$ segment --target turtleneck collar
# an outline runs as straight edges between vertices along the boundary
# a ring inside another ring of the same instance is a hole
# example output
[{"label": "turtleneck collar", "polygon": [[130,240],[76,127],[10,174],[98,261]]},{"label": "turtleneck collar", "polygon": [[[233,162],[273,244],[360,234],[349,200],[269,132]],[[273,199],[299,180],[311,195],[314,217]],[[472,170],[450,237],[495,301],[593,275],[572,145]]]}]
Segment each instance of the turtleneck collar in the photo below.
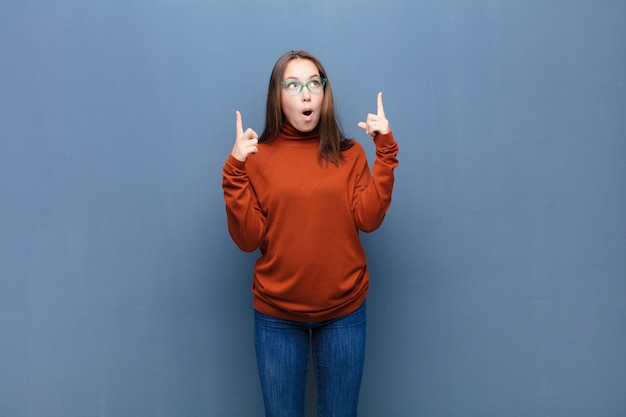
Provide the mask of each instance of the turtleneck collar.
[{"label": "turtleneck collar", "polygon": [[319,131],[317,127],[310,132],[301,132],[299,131],[286,121],[284,121],[280,135],[281,138],[288,140],[319,140]]}]

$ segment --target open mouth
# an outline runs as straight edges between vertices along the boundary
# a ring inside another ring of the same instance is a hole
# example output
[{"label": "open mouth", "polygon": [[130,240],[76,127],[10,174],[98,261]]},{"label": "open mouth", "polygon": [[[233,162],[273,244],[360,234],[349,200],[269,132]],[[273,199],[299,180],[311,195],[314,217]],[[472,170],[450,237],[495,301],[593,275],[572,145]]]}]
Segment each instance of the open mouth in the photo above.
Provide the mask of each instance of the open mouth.
[{"label": "open mouth", "polygon": [[312,110],[307,110],[302,113],[303,115],[308,117],[309,116],[312,114]]}]

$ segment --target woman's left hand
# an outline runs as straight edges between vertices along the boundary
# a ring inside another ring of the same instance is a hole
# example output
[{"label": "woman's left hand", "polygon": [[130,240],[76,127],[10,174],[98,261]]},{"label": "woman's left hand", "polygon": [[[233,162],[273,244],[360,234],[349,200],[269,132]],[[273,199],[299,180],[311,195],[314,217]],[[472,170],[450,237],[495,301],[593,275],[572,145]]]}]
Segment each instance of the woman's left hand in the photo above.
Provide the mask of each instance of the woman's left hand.
[{"label": "woman's left hand", "polygon": [[377,99],[377,114],[368,114],[366,122],[359,122],[358,125],[362,129],[373,138],[378,134],[386,134],[390,132],[390,126],[388,121],[385,116],[383,104],[382,99],[382,92],[379,92]]}]

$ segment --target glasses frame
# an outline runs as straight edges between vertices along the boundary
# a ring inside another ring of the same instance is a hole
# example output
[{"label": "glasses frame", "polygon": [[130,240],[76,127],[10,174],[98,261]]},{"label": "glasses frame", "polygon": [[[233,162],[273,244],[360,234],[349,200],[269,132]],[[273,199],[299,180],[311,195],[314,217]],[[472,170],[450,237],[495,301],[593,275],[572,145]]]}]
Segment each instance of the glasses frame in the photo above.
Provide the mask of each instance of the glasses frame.
[{"label": "glasses frame", "polygon": [[[288,79],[280,83],[281,85],[290,96],[296,96],[300,94],[305,86],[309,91],[310,93],[314,94],[318,94],[324,91],[325,85],[328,79],[321,77],[315,77],[306,82],[303,82],[299,80],[293,79]],[[309,82],[320,81],[322,82],[322,86],[321,90],[317,92],[313,92],[309,86]],[[297,93],[291,93],[287,86],[288,83],[300,83],[300,88]]]}]

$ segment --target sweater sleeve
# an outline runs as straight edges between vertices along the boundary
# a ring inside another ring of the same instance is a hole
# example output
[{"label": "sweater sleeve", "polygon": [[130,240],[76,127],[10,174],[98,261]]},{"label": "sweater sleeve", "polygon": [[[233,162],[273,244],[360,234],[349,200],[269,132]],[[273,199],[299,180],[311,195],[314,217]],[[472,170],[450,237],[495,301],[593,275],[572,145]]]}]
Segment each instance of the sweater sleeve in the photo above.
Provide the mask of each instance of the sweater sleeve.
[{"label": "sweater sleeve", "polygon": [[238,160],[230,154],[223,168],[223,176],[222,185],[225,198],[228,229],[232,239],[241,250],[248,252],[256,250],[259,246],[264,234],[266,219],[259,205],[255,192],[248,179],[245,163]]},{"label": "sweater sleeve", "polygon": [[399,147],[395,141],[392,132],[383,135],[379,134],[375,137],[376,155],[371,174],[366,160],[357,174],[353,204],[353,216],[357,228],[365,232],[371,232],[375,230],[381,225],[387,210],[391,202],[391,198],[394,181],[394,169],[398,164],[397,155]]}]

